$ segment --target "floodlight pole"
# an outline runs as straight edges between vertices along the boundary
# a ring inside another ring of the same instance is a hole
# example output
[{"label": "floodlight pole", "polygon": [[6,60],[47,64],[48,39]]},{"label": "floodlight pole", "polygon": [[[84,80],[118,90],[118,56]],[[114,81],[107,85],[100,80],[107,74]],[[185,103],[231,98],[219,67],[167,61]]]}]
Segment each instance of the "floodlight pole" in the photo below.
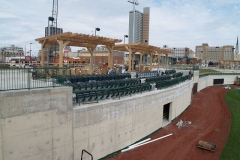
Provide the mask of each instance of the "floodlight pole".
[{"label": "floodlight pole", "polygon": [[31,44],[33,43],[30,43],[30,63],[31,61]]},{"label": "floodlight pole", "polygon": [[[96,68],[96,49],[95,47],[95,51],[94,62],[94,71]],[[96,31],[100,31],[100,28],[95,28],[95,37],[96,35]]]},{"label": "floodlight pole", "polygon": [[125,38],[128,38],[128,35],[124,35],[124,45],[125,43]]}]

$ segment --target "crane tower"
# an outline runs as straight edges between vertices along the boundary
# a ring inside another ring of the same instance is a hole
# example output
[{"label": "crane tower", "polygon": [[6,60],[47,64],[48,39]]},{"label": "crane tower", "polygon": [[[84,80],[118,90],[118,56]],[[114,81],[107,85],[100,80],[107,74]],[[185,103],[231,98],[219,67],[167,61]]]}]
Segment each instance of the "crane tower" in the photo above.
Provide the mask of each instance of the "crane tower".
[{"label": "crane tower", "polygon": [[[52,16],[49,16],[48,19],[48,25],[49,26],[45,27],[45,36],[49,36],[57,34],[63,33],[63,29],[62,28],[58,28],[57,26],[58,10],[58,0],[53,0],[52,11]],[[59,51],[58,45],[50,45],[47,50],[47,54],[46,57],[45,57],[48,63],[52,63],[56,60],[53,60],[59,56],[58,53],[58,49]]]},{"label": "crane tower", "polygon": [[[58,9],[58,0],[53,0],[52,16],[53,17],[52,26],[55,28],[57,28],[57,23]],[[53,34],[57,34],[57,33],[55,29]]]}]

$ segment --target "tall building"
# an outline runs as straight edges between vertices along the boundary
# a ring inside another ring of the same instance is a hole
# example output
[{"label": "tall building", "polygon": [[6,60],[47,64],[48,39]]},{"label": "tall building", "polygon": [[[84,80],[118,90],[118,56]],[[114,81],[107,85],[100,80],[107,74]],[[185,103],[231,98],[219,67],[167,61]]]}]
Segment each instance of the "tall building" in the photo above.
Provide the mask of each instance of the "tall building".
[{"label": "tall building", "polygon": [[[150,13],[150,9],[149,7],[145,7],[143,10],[143,13],[142,13],[139,11],[135,10],[135,24],[134,21],[134,11],[130,11],[129,14],[129,43],[143,43],[148,44],[149,42],[149,29]],[[134,30],[133,32],[133,28],[134,26]],[[133,36],[134,34],[134,38]]]},{"label": "tall building", "polygon": [[203,43],[202,46],[196,46],[196,52],[195,50],[196,56],[200,59],[201,59],[206,62],[218,62],[218,60],[234,60],[234,46],[229,45],[221,46],[223,47],[215,46],[210,46],[206,43]]},{"label": "tall building", "polygon": [[237,39],[235,50],[235,55],[234,60],[238,60],[239,55],[239,51],[238,40],[238,36]]}]

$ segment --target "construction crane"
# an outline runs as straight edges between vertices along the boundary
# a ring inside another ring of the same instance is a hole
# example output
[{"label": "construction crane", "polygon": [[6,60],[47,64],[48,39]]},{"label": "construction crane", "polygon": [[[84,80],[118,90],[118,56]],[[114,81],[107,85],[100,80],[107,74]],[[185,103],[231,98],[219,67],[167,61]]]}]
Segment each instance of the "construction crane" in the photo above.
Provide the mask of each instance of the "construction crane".
[{"label": "construction crane", "polygon": [[[57,28],[58,9],[58,0],[53,0],[52,11],[52,16],[49,16],[48,19],[48,27],[45,28],[45,36],[49,36],[61,33],[63,32],[61,28]],[[58,45],[51,45],[48,47],[47,54],[47,65],[49,65],[49,59],[52,62],[56,61],[54,60],[57,56],[58,58]],[[50,57],[51,59],[48,58]]]},{"label": "construction crane", "polygon": [[[52,16],[50,17],[48,17],[48,34],[47,34],[48,36],[56,34],[58,34],[57,28],[57,24],[58,10],[58,0],[53,0],[52,12]],[[51,20],[52,24],[50,25],[49,23]]]}]

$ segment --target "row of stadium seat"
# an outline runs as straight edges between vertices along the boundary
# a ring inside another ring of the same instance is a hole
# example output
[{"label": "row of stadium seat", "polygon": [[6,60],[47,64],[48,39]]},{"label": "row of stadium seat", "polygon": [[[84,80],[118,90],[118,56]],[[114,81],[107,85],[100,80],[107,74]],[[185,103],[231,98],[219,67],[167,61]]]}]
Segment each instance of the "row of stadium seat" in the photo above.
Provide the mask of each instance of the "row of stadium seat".
[{"label": "row of stadium seat", "polygon": [[171,76],[169,75],[160,75],[162,76],[152,77],[146,78],[146,82],[149,83],[153,83],[164,80],[170,80],[171,78]]},{"label": "row of stadium seat", "polygon": [[97,101],[97,102],[100,100],[112,98],[118,98],[129,95],[131,96],[133,94],[137,93],[141,93],[144,91],[150,91],[151,89],[151,85],[148,83],[142,83],[138,84],[126,86],[115,88],[105,88],[101,89],[85,90],[76,90],[72,92],[75,93],[76,97],[76,102],[80,104],[79,105],[84,102]]},{"label": "row of stadium seat", "polygon": [[172,69],[173,70],[165,70],[165,74],[167,74],[167,75],[176,73],[176,70]]},{"label": "row of stadium seat", "polygon": [[153,77],[157,76],[157,71],[150,71],[146,72],[137,72],[136,74],[136,78],[142,78]]},{"label": "row of stadium seat", "polygon": [[113,88],[125,86],[133,85],[141,83],[140,79],[134,78],[127,78],[125,79],[113,80],[97,81],[93,80],[86,82],[76,82],[72,83],[73,91],[78,90],[88,90],[92,89],[109,88]]},{"label": "row of stadium seat", "polygon": [[187,75],[185,76],[179,77],[174,79],[159,81],[160,82],[156,82],[156,87],[157,89],[161,89],[169,87],[183,82],[187,80],[188,78],[189,80],[189,76]]},{"label": "row of stadium seat", "polygon": [[175,78],[183,76],[183,73],[182,72],[178,72],[173,74],[172,73],[172,78]]},{"label": "row of stadium seat", "polygon": [[66,81],[70,81],[71,83],[78,82],[87,82],[91,80],[99,81],[108,80],[113,80],[120,79],[131,78],[131,74],[129,73],[121,73],[123,74],[108,75],[110,74],[100,75],[84,75],[68,76],[59,76],[56,78],[58,83],[64,83]]}]

